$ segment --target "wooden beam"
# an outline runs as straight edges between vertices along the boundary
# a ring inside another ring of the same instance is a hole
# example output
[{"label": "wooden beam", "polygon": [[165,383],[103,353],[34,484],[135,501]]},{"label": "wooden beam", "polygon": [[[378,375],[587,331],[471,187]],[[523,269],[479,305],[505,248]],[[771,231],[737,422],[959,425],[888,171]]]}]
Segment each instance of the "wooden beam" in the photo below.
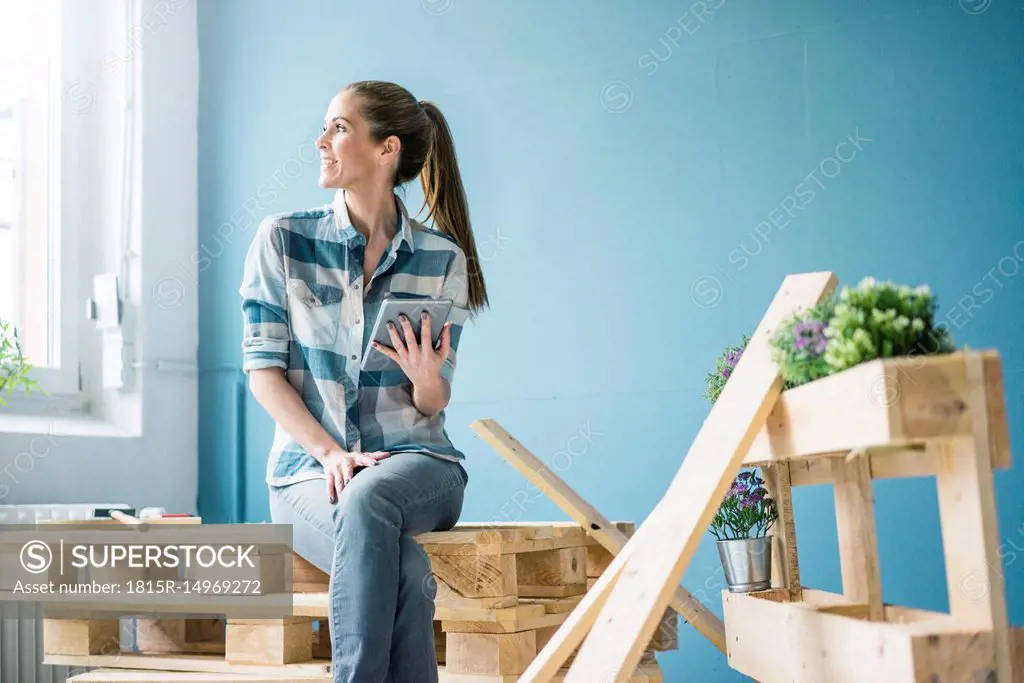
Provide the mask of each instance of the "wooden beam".
[{"label": "wooden beam", "polygon": [[790,464],[785,462],[762,466],[763,476],[769,495],[776,503],[778,518],[773,526],[772,557],[772,586],[789,589],[791,600],[800,600],[802,587],[800,577],[794,515],[792,501]]},{"label": "wooden beam", "polygon": [[997,683],[1014,683],[1014,662],[1005,596],[1004,575],[999,549],[1000,541],[990,456],[989,429],[983,408],[985,399],[984,372],[981,359],[976,353],[967,360],[969,392],[968,400],[973,416],[973,436],[946,440],[933,444],[939,460],[939,471],[936,478],[949,601],[951,614],[960,621],[976,624],[992,630],[996,653]]},{"label": "wooden beam", "polygon": [[567,675],[565,683],[593,683],[619,671],[628,673],[635,669],[675,589],[756,436],[781,393],[782,381],[772,357],[770,338],[785,320],[797,310],[815,306],[833,292],[837,281],[832,272],[788,275],[768,308],[731,377],[697,435],[666,494],[630,542],[625,554],[627,564]]},{"label": "wooden beam", "polygon": [[832,460],[834,487],[835,509],[842,581],[844,595],[852,601],[867,604],[869,620],[878,621],[883,620],[881,586],[872,485],[868,459],[863,453],[849,458],[837,458]]},{"label": "wooden beam", "polygon": [[[472,430],[567,514],[575,522],[587,530],[590,536],[598,542],[614,556],[618,556],[629,541],[628,537],[613,523],[590,504],[535,455],[493,419],[482,419],[470,424]],[[721,651],[725,653],[725,629],[721,620],[681,586],[675,587],[668,604]]]}]

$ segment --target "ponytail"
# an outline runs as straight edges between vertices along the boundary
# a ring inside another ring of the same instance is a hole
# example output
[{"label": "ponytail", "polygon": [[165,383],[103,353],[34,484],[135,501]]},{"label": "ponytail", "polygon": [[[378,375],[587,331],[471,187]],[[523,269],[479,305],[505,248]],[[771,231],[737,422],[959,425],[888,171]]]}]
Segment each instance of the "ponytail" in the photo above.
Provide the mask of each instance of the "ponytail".
[{"label": "ponytail", "polygon": [[429,210],[426,218],[432,218],[434,227],[454,240],[466,255],[468,278],[468,306],[471,312],[475,312],[490,304],[471,227],[467,200],[457,161],[453,138],[445,117],[433,102],[424,101],[419,103],[432,123],[433,131],[432,139],[420,174],[424,198],[424,204]]}]

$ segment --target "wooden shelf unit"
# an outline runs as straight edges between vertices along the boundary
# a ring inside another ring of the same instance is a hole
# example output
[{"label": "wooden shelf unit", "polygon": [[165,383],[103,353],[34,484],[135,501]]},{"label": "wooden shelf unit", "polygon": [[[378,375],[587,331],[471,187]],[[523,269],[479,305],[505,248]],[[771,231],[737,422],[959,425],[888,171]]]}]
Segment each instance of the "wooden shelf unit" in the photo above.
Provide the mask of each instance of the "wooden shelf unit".
[{"label": "wooden shelf unit", "polygon": [[[773,588],[764,592],[723,594],[729,665],[763,683],[990,681],[1008,683],[1024,679],[1017,652],[1024,630],[1008,626],[992,471],[1010,467],[1010,453],[999,355],[994,350],[874,361],[783,393],[743,462],[763,469],[766,486],[780,508],[773,539]],[[935,477],[950,611],[946,614],[882,603],[872,480],[902,477]],[[833,485],[843,591],[840,595],[809,589],[801,585],[791,491],[793,485]]]}]

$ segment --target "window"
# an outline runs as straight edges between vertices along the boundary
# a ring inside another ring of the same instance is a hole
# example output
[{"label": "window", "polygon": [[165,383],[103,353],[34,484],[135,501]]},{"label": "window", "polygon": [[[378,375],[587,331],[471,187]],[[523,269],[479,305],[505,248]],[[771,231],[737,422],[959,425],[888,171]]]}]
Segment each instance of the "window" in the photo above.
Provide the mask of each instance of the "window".
[{"label": "window", "polygon": [[34,366],[33,375],[48,392],[72,393],[78,389],[77,342],[77,317],[69,313],[81,298],[70,296],[72,278],[66,277],[75,259],[69,256],[70,240],[62,215],[61,191],[64,184],[72,181],[62,164],[62,135],[66,135],[65,118],[70,112],[62,104],[62,60],[69,57],[61,52],[61,0],[0,0],[0,319],[13,323],[28,361]]}]

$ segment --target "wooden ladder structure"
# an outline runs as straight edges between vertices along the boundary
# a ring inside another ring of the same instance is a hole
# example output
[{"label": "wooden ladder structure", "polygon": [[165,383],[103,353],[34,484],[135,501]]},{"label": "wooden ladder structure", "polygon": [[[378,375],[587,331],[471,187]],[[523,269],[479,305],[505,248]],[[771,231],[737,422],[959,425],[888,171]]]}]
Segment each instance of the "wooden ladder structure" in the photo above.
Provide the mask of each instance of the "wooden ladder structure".
[{"label": "wooden ladder structure", "polygon": [[[715,644],[721,643],[717,620],[677,585],[735,475],[745,466],[760,465],[781,513],[775,529],[772,590],[724,596],[724,644],[731,666],[763,683],[1017,683],[1024,674],[1014,658],[1022,630],[1008,625],[994,494],[992,469],[1009,467],[1009,445],[1000,362],[997,352],[965,352],[872,361],[783,393],[777,367],[771,359],[770,336],[791,313],[823,302],[838,285],[832,272],[786,276],[721,396],[711,410],[662,500],[629,540],[616,536],[612,526],[492,420],[476,422],[472,427],[616,555],[613,561],[523,674],[518,683],[548,683],[575,652],[564,683],[618,683],[629,680],[667,605],[675,608]],[[871,480],[907,476],[936,477],[950,608],[948,615],[882,603]],[[800,585],[790,487],[818,483],[834,485],[843,588],[840,596]]]}]

